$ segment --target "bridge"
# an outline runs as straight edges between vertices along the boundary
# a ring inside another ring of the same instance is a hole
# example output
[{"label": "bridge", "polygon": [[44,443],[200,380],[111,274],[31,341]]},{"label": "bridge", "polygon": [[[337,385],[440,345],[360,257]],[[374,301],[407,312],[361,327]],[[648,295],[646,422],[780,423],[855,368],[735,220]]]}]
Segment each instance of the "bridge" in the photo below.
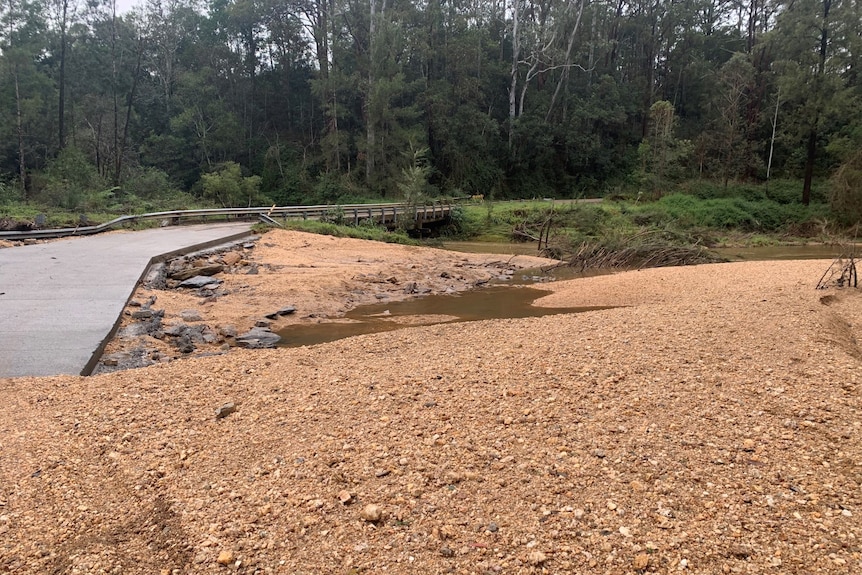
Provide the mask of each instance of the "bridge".
[{"label": "bridge", "polygon": [[438,201],[423,205],[398,203],[364,204],[231,208],[168,211],[122,216],[98,225],[87,225],[65,228],[34,229],[14,231],[0,231],[0,239],[12,240],[43,239],[90,235],[147,221],[158,221],[163,226],[179,224],[183,221],[202,221],[213,219],[234,221],[239,220],[257,219],[271,225],[280,225],[279,220],[283,222],[292,219],[323,220],[356,225],[364,221],[370,221],[387,226],[392,226],[402,221],[412,221],[418,229],[424,228],[428,225],[446,221],[452,213],[453,203]]}]

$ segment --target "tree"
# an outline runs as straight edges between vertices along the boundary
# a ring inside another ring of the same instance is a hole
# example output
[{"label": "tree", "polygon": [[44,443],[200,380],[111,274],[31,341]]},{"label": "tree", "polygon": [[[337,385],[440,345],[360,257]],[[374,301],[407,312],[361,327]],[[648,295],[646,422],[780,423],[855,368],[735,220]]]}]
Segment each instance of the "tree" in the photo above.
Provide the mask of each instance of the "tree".
[{"label": "tree", "polygon": [[792,117],[785,124],[789,129],[791,138],[804,141],[804,160],[802,201],[806,206],[810,203],[812,182],[818,153],[823,147],[822,139],[829,136],[825,133],[834,122],[835,115],[841,114],[847,102],[847,84],[842,74],[851,63],[846,59],[850,53],[848,44],[860,25],[858,17],[854,19],[848,9],[852,3],[848,0],[801,0],[789,4],[779,17],[774,39],[780,52],[780,85],[785,105]]}]

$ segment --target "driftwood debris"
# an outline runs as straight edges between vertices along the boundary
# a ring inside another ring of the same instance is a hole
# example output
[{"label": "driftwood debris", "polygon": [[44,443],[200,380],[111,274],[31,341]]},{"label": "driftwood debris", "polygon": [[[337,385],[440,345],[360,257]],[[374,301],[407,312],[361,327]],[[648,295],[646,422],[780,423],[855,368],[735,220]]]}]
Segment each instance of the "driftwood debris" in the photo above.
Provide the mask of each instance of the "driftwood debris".
[{"label": "driftwood debris", "polygon": [[832,262],[823,274],[817,284],[816,289],[827,289],[830,287],[839,287],[837,288],[849,287],[858,288],[858,278],[855,260],[855,256],[852,254],[848,256],[843,254]]}]

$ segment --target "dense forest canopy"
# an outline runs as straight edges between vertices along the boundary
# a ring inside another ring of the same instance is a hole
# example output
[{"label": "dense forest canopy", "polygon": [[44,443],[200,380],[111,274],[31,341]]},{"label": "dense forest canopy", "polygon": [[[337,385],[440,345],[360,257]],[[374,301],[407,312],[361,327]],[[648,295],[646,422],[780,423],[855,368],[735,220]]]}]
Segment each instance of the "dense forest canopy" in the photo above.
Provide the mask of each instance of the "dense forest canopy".
[{"label": "dense forest canopy", "polygon": [[634,187],[655,191],[667,182],[684,178],[760,181],[775,176],[800,178],[800,200],[809,201],[812,178],[829,176],[860,162],[862,98],[862,0],[261,0],[151,0],[127,14],[118,14],[116,0],[0,0],[0,195],[75,208],[102,198],[155,198],[177,188],[226,204],[326,202],[361,196],[395,198],[410,194],[491,195],[497,197],[568,196]]}]

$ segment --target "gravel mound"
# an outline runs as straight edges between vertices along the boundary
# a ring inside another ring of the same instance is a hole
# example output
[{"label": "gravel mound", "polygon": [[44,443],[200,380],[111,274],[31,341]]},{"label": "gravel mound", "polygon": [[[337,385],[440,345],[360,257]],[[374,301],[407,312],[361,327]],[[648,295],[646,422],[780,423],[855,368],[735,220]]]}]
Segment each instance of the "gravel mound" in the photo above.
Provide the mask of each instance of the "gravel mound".
[{"label": "gravel mound", "polygon": [[[297,349],[244,350],[94,377],[0,380],[0,398],[7,414],[0,421],[0,571],[15,573],[773,573],[862,573],[862,422],[858,367],[862,304],[858,290],[813,290],[828,261],[724,264],[642,271],[550,284],[543,306],[625,306],[583,314],[417,327]],[[375,246],[375,257],[386,258],[386,248]]]}]

